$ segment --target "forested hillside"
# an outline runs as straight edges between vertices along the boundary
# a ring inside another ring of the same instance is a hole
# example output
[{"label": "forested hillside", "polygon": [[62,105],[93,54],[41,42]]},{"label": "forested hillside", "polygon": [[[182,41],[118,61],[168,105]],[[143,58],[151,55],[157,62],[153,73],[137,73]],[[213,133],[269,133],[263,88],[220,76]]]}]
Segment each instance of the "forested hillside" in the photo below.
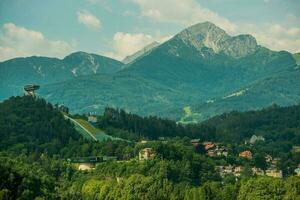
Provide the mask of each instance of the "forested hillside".
[{"label": "forested hillside", "polygon": [[295,145],[300,145],[300,105],[287,107],[281,107],[277,105],[272,106],[258,111],[238,112],[234,112],[226,113],[208,120],[202,124],[215,127],[216,137],[221,141],[240,141],[240,142],[250,137],[254,134],[258,134],[264,136],[266,139],[278,142],[284,142],[288,141]]},{"label": "forested hillside", "polygon": [[[180,125],[173,121],[156,117],[142,117],[117,109],[107,108],[103,115],[98,117],[98,125],[105,129],[106,133],[123,138],[128,140],[109,140],[100,142],[88,141],[82,138],[76,131],[70,122],[64,118],[57,106],[53,106],[42,99],[26,96],[21,97],[12,97],[0,104],[0,148],[0,199],[127,199],[154,199],[176,199],[180,200],[189,199],[245,200],[252,199],[298,199],[300,194],[299,184],[300,178],[295,176],[295,170],[300,160],[299,151],[293,150],[293,146],[299,146],[299,106],[283,108],[276,106],[259,111],[242,113],[237,112],[221,115],[201,124],[187,125]],[[79,171],[77,166],[81,163],[72,162],[74,158],[107,157],[113,156],[117,159],[97,162],[93,168],[87,171]],[[227,154],[211,156],[205,148],[205,141],[211,141],[227,152]],[[284,179],[275,178],[258,175],[252,170],[258,168],[264,170],[280,170]],[[244,144],[244,139],[248,141],[250,134],[244,133],[254,133],[266,139],[253,144]],[[152,159],[140,160],[141,153],[146,149],[152,149],[153,155]],[[231,171],[224,175],[219,171],[220,167],[232,167],[239,168],[240,172]],[[253,156],[249,159],[239,157],[240,152],[245,150],[251,151]],[[266,156],[276,158],[277,163],[273,164],[265,160]],[[199,138],[201,142],[196,145],[191,143],[191,138]]]},{"label": "forested hillside", "polygon": [[64,119],[61,113],[53,108],[53,106],[42,99],[36,99],[30,96],[26,96],[22,97],[12,97],[0,104],[0,135],[1,139],[0,148],[2,150],[12,149],[12,151],[27,152],[43,151],[46,149],[50,155],[57,153],[68,144],[71,140],[79,140],[80,136],[69,122]]},{"label": "forested hillside", "polygon": [[[49,156],[57,155],[64,158],[79,156],[112,155],[121,156],[120,154],[116,155],[116,151],[107,149],[102,143],[85,140],[75,129],[72,123],[65,119],[60,111],[54,106],[43,99],[35,98],[28,96],[21,97],[13,97],[0,103],[0,151],[7,151],[14,154],[21,154],[38,156],[42,154],[46,154]],[[127,143],[120,141],[120,146],[122,144]],[[114,142],[107,144],[113,146]]]},{"label": "forested hillside", "polygon": [[254,134],[258,134],[264,136],[266,139],[277,142],[289,142],[295,145],[300,145],[300,106],[280,107],[276,105],[258,111],[240,112],[232,112],[224,114],[198,124],[194,124],[182,125],[174,121],[153,116],[143,117],[134,114],[128,113],[122,110],[111,108],[106,108],[102,116],[99,117],[99,126],[106,129],[113,128],[121,129],[127,131],[123,133],[123,136],[120,131],[118,137],[128,138],[129,137],[141,139],[141,138],[156,139],[160,137],[180,137],[199,138],[202,140],[212,140],[224,142],[236,142],[238,143],[250,138]]}]

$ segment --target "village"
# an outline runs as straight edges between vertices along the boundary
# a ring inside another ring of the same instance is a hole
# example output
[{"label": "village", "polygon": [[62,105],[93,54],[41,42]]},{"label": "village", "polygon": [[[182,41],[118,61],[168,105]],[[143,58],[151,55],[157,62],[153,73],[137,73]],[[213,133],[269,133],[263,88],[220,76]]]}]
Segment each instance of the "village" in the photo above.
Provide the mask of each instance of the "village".
[{"label": "village", "polygon": [[[213,159],[227,158],[230,154],[226,146],[216,142],[208,141],[203,141],[202,143],[200,139],[192,139],[189,144],[196,149],[201,146],[204,148],[205,154]],[[248,169],[252,175],[262,176],[266,176],[278,178],[283,178],[283,174],[282,170],[278,169],[278,163],[281,159],[267,154],[265,157],[265,161],[268,167],[266,169],[262,169],[254,166]],[[90,170],[94,169],[99,163],[111,161],[126,162],[124,161],[118,161],[117,157],[109,156],[101,156],[99,157],[89,157],[68,159],[68,161],[76,165],[79,170]],[[226,176],[232,175],[237,178],[241,176],[246,167],[241,165],[219,165],[215,167],[215,169],[223,179]],[[145,147],[140,150],[137,158],[132,158],[141,162],[155,159],[156,155],[155,151],[150,147]],[[245,150],[238,153],[238,155],[230,155],[248,161],[250,161],[253,159],[253,152],[250,150]],[[253,145],[257,142],[265,142],[265,137],[253,135],[249,140],[245,141],[245,145]],[[97,117],[93,115],[88,115],[88,122],[94,126],[97,122]],[[297,167],[294,171],[297,176],[300,176],[300,162]],[[151,141],[142,140],[137,143],[146,146]],[[165,141],[165,138],[159,138],[159,141]]]},{"label": "village", "polygon": [[[101,157],[86,157],[82,158],[68,159],[68,161],[74,164],[78,167],[78,170],[91,170],[95,168],[98,163],[106,162],[111,161],[117,161],[116,157],[103,156]],[[251,170],[253,175],[262,176],[268,176],[276,178],[283,178],[282,171],[277,168],[277,165],[279,161],[279,158],[273,158],[269,154],[265,158],[269,166],[266,170],[261,169],[256,167],[252,167]],[[243,166],[225,165],[215,166],[215,169],[219,174],[223,178],[228,175],[233,175],[238,178],[246,167]],[[204,142],[206,154],[211,157],[227,157],[228,153],[226,149],[218,144],[210,142]],[[138,160],[141,162],[155,159],[156,155],[154,150],[149,147],[148,148],[144,148],[139,151]],[[239,157],[252,160],[252,152],[248,150],[239,153]],[[300,163],[297,168],[294,170],[297,176],[300,176]],[[193,140],[191,145],[195,145],[195,141]]]}]

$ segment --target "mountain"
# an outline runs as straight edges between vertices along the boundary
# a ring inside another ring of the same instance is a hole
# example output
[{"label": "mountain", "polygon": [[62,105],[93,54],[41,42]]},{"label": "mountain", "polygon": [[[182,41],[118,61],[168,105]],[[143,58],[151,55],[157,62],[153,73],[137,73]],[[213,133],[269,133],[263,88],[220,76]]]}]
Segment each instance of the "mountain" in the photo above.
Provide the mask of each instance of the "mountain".
[{"label": "mountain", "polygon": [[142,49],[138,51],[133,54],[126,57],[122,60],[123,63],[128,64],[145,55],[151,52],[155,47],[159,46],[159,43],[155,41],[146,46]]},{"label": "mountain", "polygon": [[[270,105],[270,102],[286,105],[298,102],[299,93],[295,91],[299,88],[297,84],[297,65],[293,55],[285,51],[273,51],[257,44],[256,39],[250,35],[229,36],[224,30],[209,22],[194,25],[182,31],[169,40],[147,51],[143,53],[132,61],[123,66],[119,63],[119,70],[104,74],[98,73],[89,56],[78,54],[79,58],[73,55],[69,59],[65,58],[64,62],[77,64],[78,69],[74,70],[75,66],[68,64],[65,71],[72,75],[70,79],[63,81],[58,80],[49,82],[40,89],[40,95],[44,97],[49,101],[55,103],[64,103],[74,112],[102,112],[106,106],[123,108],[127,111],[143,115],[156,115],[179,120],[183,117],[193,121],[203,120],[215,115],[232,109],[243,110],[251,109],[256,105],[255,109]],[[250,98],[253,103],[249,103],[247,98],[243,98],[244,90],[250,93],[250,88],[253,93]],[[240,95],[240,103],[231,100]],[[290,94],[294,94],[293,99],[288,98]],[[183,112],[183,108],[187,110],[189,114]],[[264,84],[268,84],[268,88],[264,88]],[[258,93],[267,90],[264,94]],[[86,64],[82,64],[82,58]],[[233,98],[223,98],[228,96]],[[210,104],[206,102],[215,102]]]},{"label": "mountain", "polygon": [[96,74],[112,74],[120,70],[121,70],[123,63],[113,59],[95,54],[90,54],[83,52],[78,52],[70,54],[63,59],[63,62],[67,64],[71,70],[74,75],[74,76],[78,76]]},{"label": "mountain", "polygon": [[273,73],[275,73],[295,67],[295,61],[290,53],[286,52],[275,52],[260,46],[256,44],[256,40],[252,36],[246,35],[241,35],[233,37],[229,36],[221,29],[210,22],[195,25],[189,28],[184,30],[152,51],[147,55],[126,67],[121,73],[126,73],[133,74],[157,81],[164,85],[187,92],[193,93],[197,92],[201,99],[209,97],[222,96],[229,91],[236,89],[245,85],[252,81],[268,76]]},{"label": "mountain", "polygon": [[158,113],[161,116],[174,118],[177,114],[176,113],[173,117],[171,112],[173,111],[174,107],[180,107],[184,105],[184,102],[188,101],[189,96],[181,92],[151,80],[145,79],[145,78],[132,75],[118,73],[112,76],[101,75],[85,76],[72,80],[48,85],[40,89],[40,95],[47,99],[49,101],[55,103],[63,103],[69,107],[72,112],[77,112],[84,113],[93,111],[94,112],[101,113],[106,106],[121,107],[129,111],[146,115],[153,115]]},{"label": "mountain", "polygon": [[16,58],[0,63],[0,100],[9,96],[22,94],[24,85],[31,83],[41,84],[41,85],[63,81],[76,78],[78,76],[96,74],[111,74],[121,70],[123,63],[112,59],[94,54],[90,54],[83,52],[77,52],[69,55],[62,59],[43,57],[36,57],[36,56],[25,58]]},{"label": "mountain", "polygon": [[183,30],[180,34],[176,35],[174,39],[182,40],[186,45],[190,45],[197,49],[198,52],[204,53],[208,47],[210,49],[215,53],[223,53],[228,56],[237,58],[245,56],[255,52],[258,48],[257,43],[254,37],[250,35],[240,35],[233,37],[229,36],[226,32],[212,23],[208,22],[197,24]]},{"label": "mountain", "polygon": [[254,82],[240,89],[227,94],[220,98],[211,99],[204,103],[199,105],[194,105],[193,108],[194,114],[197,114],[198,121],[209,118],[212,116],[219,115],[225,112],[229,112],[234,110],[239,111],[256,110],[276,104],[280,105],[285,106],[295,105],[300,103],[300,84],[299,80],[300,74],[300,69],[298,68],[293,70],[280,73],[274,75]]}]

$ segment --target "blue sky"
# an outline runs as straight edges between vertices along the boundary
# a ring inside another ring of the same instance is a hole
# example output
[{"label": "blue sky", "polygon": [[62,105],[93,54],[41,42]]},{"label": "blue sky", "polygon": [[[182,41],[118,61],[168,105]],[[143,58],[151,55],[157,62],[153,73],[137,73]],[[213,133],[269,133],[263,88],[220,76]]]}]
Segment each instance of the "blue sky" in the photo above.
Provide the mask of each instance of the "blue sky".
[{"label": "blue sky", "polygon": [[177,0],[41,0],[0,0],[0,61],[21,56],[41,55],[62,58],[72,52],[79,50],[96,53],[121,59],[155,40],[161,42],[165,41],[189,25],[200,22],[210,21],[224,29],[230,34],[234,35],[242,33],[248,33],[254,35],[260,44],[275,50],[287,50],[293,52],[300,52],[300,1],[296,0]]}]

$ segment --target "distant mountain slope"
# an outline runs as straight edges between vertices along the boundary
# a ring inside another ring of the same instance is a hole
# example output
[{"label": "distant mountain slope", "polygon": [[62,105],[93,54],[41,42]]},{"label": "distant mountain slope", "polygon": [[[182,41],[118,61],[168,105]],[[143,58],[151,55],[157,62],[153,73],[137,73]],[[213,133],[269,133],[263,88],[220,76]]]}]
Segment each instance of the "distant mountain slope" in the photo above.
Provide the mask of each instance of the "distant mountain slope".
[{"label": "distant mountain slope", "polygon": [[122,62],[126,64],[128,64],[145,55],[151,52],[155,47],[159,46],[159,43],[155,41],[156,42],[153,42],[146,46],[142,49],[136,52],[135,53],[124,58]]},{"label": "distant mountain slope", "polygon": [[270,106],[275,103],[283,106],[299,104],[300,102],[300,83],[299,79],[300,75],[300,69],[296,69],[294,70],[288,71],[277,74],[252,83],[245,87],[231,93],[225,94],[223,98],[211,99],[205,103],[194,107],[194,111],[200,115],[202,119],[207,119],[215,115],[221,114],[225,112],[229,112],[233,110],[238,111],[256,110],[265,107]]},{"label": "distant mountain slope", "polygon": [[189,99],[189,95],[185,95],[185,94],[160,84],[156,82],[132,75],[117,74],[113,76],[98,75],[78,77],[77,79],[68,81],[44,86],[40,91],[40,95],[44,97],[48,100],[54,103],[63,103],[67,105],[72,112],[85,112],[96,111],[101,114],[106,106],[119,107],[125,108],[129,111],[145,115],[156,114],[172,117],[170,111],[175,107],[183,106],[185,102]]},{"label": "distant mountain slope", "polygon": [[94,54],[90,54],[82,52],[76,52],[66,57],[62,60],[54,58],[40,57],[35,56],[26,58],[19,58],[13,59],[0,63],[0,100],[8,97],[12,95],[18,95],[22,94],[22,87],[26,84],[33,83],[42,84],[40,85],[51,83],[59,82],[75,78],[78,76],[96,74],[110,74],[121,70],[123,63],[112,59]]},{"label": "distant mountain slope", "polygon": [[121,70],[123,63],[113,59],[95,54],[90,54],[83,52],[78,52],[70,54],[63,59],[63,62],[67,64],[74,75],[74,76],[78,76],[96,74],[111,74]]}]

